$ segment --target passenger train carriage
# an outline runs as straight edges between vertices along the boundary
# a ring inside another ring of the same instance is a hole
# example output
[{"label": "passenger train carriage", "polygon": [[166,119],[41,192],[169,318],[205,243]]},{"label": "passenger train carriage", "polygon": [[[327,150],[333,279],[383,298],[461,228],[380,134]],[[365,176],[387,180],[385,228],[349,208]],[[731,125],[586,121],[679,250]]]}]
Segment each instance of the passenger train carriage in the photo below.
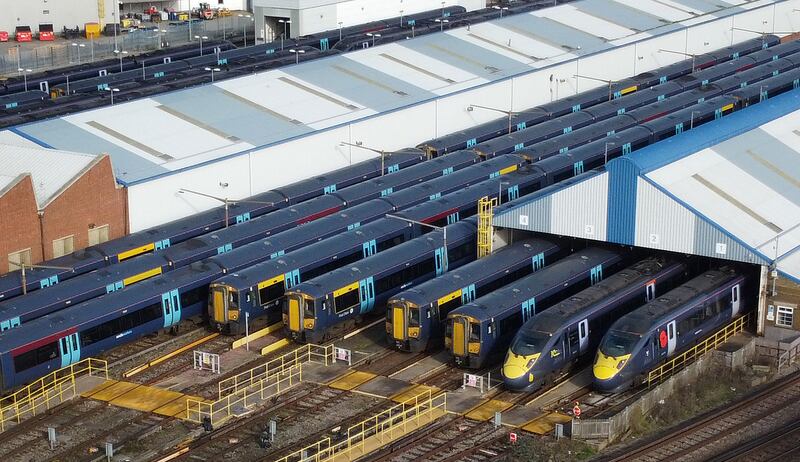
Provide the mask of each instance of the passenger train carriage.
[{"label": "passenger train carriage", "polygon": [[477,369],[502,358],[506,351],[509,343],[521,325],[530,317],[588,286],[598,283],[606,275],[613,274],[623,262],[623,252],[598,248],[590,248],[577,252],[526,277],[505,286],[487,295],[454,310],[448,315],[445,336],[445,347],[453,355],[456,365],[467,368]]},{"label": "passenger train carriage", "polygon": [[521,278],[557,259],[564,251],[562,247],[551,241],[540,239],[528,239],[502,248],[485,257],[439,276],[389,298],[387,305],[386,329],[388,343],[401,351],[420,352],[435,346],[443,341],[444,324],[448,314],[460,306],[483,296],[502,286]]},{"label": "passenger train carriage", "polygon": [[651,301],[614,322],[601,341],[593,366],[593,384],[596,389],[608,392],[619,392],[642,383],[650,370],[739,316],[749,308],[743,298],[747,279],[732,267],[722,267],[706,272],[673,290]]},{"label": "passenger train carriage", "polygon": [[508,389],[530,391],[552,385],[560,375],[570,370],[573,365],[594,352],[603,335],[614,320],[671,289],[685,278],[687,269],[686,265],[661,257],[653,257],[641,261],[616,273],[594,285],[534,316],[524,323],[515,336],[506,355],[502,369],[503,381]]}]

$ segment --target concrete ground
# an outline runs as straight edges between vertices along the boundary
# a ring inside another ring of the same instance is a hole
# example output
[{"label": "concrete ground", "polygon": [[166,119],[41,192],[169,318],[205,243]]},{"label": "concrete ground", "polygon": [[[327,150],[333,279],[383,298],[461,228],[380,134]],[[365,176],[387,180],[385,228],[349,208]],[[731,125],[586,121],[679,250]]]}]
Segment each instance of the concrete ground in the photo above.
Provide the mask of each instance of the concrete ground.
[{"label": "concrete ground", "polygon": [[[199,48],[201,39],[195,39],[194,36],[203,37],[203,41],[230,39],[241,41],[246,36],[248,45],[252,45],[254,37],[254,24],[251,13],[236,11],[230,16],[206,21],[195,19],[190,26],[188,21],[170,21],[158,23],[142,23],[142,28],[121,32],[116,38],[104,36],[94,39],[86,39],[84,35],[75,39],[64,39],[60,31],[56,31],[56,39],[51,42],[42,42],[35,39],[31,42],[19,43],[10,38],[9,42],[0,43],[0,77],[11,77],[19,74],[18,68],[27,69],[37,72],[115,57],[114,50],[128,51],[127,55],[137,54],[172,46],[180,46],[190,43],[197,43]],[[11,36],[14,31],[8,31]]]}]

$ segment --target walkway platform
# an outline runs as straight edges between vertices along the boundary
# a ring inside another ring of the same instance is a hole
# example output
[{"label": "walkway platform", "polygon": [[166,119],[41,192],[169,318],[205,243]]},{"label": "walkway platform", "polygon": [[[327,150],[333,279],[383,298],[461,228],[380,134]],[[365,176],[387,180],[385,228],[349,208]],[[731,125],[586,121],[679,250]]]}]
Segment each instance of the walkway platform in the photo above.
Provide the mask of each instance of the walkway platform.
[{"label": "walkway platform", "polygon": [[544,414],[541,410],[527,406],[519,406],[504,412],[502,416],[502,423],[505,425],[517,428],[521,427],[531,422]]},{"label": "walkway platform", "polygon": [[383,376],[378,376],[373,379],[368,381],[357,387],[354,391],[381,398],[390,399],[390,398],[410,389],[415,386],[415,384]]},{"label": "walkway platform", "polygon": [[90,390],[81,394],[82,397],[108,402],[113,405],[143,412],[150,412],[170,417],[186,418],[186,401],[190,399],[201,400],[202,398],[160,388],[152,387],[130,382],[107,380]]},{"label": "walkway platform", "polygon": [[347,391],[352,390],[365,383],[375,378],[377,374],[354,370],[343,376],[334,380],[328,384],[329,387]]},{"label": "walkway platform", "polygon": [[450,360],[450,354],[446,351],[442,351],[435,355],[426,357],[421,360],[402,370],[390,375],[391,378],[404,381],[411,382],[431,373],[436,370],[447,365]]},{"label": "walkway platform", "polygon": [[531,407],[535,409],[545,409],[553,405],[558,403],[559,397],[571,396],[580,390],[587,387],[591,384],[593,376],[591,366],[589,366],[575,374],[565,381],[560,383],[549,390],[541,394],[529,402],[525,403],[525,407]]},{"label": "walkway platform", "polygon": [[470,388],[460,389],[456,391],[447,392],[447,411],[453,413],[463,415],[479,406],[488,400],[485,394],[481,394],[479,390],[475,388],[469,387]]},{"label": "walkway platform", "polygon": [[323,385],[329,384],[339,378],[344,376],[351,371],[345,363],[337,363],[326,366],[324,364],[308,362],[303,364],[302,369],[303,381]]},{"label": "walkway platform", "polygon": [[564,424],[572,421],[572,417],[556,412],[545,414],[521,427],[522,430],[539,435],[545,435],[554,431],[556,422]]},{"label": "walkway platform", "polygon": [[436,387],[425,385],[416,385],[398,394],[391,397],[391,400],[398,403],[402,403],[411,399],[426,392],[430,391],[432,395],[436,395],[440,390]]},{"label": "walkway platform", "polygon": [[465,417],[472,420],[481,421],[488,421],[493,419],[496,412],[502,412],[512,407],[514,404],[500,400],[491,399],[466,413]]}]

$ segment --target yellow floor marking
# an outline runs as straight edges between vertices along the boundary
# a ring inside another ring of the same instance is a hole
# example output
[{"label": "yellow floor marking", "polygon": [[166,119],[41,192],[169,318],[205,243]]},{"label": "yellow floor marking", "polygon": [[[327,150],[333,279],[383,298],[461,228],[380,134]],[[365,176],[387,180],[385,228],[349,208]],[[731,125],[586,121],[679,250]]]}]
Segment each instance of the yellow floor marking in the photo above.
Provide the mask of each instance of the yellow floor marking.
[{"label": "yellow floor marking", "polygon": [[483,403],[472,410],[466,413],[466,417],[473,420],[482,421],[487,421],[493,419],[496,412],[502,412],[511,407],[514,404],[501,400],[490,400],[484,403]]},{"label": "yellow floor marking", "polygon": [[90,398],[102,401],[110,401],[123,394],[128,392],[133,389],[140,386],[139,384],[127,382],[117,382],[110,386],[90,395]]},{"label": "yellow floor marking", "polygon": [[117,397],[109,402],[113,405],[128,408],[144,412],[150,412],[158,408],[183,396],[183,394],[178,392],[146,386],[140,386],[129,391]]},{"label": "yellow floor marking", "polygon": [[395,402],[400,403],[404,402],[430,390],[433,395],[437,394],[440,390],[438,388],[425,385],[418,385],[392,396],[390,399]]},{"label": "yellow floor marking", "polygon": [[354,371],[328,384],[329,387],[342,390],[351,390],[368,381],[376,377],[376,375],[368,372]]},{"label": "yellow floor marking", "polygon": [[231,349],[235,349],[246,345],[248,341],[253,341],[263,337],[279,330],[283,327],[283,322],[279,322],[274,324],[252,333],[250,335],[234,341],[232,344]]},{"label": "yellow floor marking", "polygon": [[566,423],[571,421],[572,417],[554,412],[552,413],[540,416],[520,428],[525,431],[540,435],[548,434],[554,430],[556,423]]},{"label": "yellow floor marking", "polygon": [[278,350],[292,343],[290,340],[284,338],[262,348],[261,353],[262,356]]}]

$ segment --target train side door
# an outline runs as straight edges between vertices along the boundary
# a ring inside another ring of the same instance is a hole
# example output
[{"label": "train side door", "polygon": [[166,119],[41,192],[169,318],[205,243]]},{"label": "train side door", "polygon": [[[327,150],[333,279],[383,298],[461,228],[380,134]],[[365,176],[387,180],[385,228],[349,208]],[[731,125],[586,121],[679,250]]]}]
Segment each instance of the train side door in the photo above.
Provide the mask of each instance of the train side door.
[{"label": "train side door", "polygon": [[589,345],[589,338],[588,319],[584,319],[578,323],[579,343],[579,351],[581,355],[585,354],[587,352]]},{"label": "train side door", "polygon": [[734,317],[738,314],[740,307],[739,297],[740,293],[740,286],[737,284],[731,288],[731,297],[732,317]]},{"label": "train side door", "polygon": [[457,356],[465,356],[467,350],[468,332],[469,324],[466,319],[459,317],[452,318],[453,326],[453,353]]},{"label": "train side door", "polygon": [[656,292],[655,281],[654,279],[646,284],[646,302],[652,301],[655,297]]},{"label": "train side door", "polygon": [[437,277],[447,271],[448,267],[447,253],[446,248],[442,247],[435,250],[435,268]]},{"label": "train side door", "polygon": [[405,325],[406,314],[405,305],[397,305],[392,308],[392,318],[393,338],[397,340],[404,340],[406,336],[406,332]]},{"label": "train side door", "polygon": [[667,338],[668,342],[667,355],[670,356],[672,355],[676,348],[677,341],[676,328],[676,321],[670,321],[667,325]]},{"label": "train side door", "polygon": [[367,278],[359,281],[359,287],[361,300],[360,313],[365,313],[370,311],[373,309],[375,301],[375,296],[374,281],[372,276]]},{"label": "train side door", "polygon": [[80,361],[80,347],[78,335],[77,333],[73,333],[59,340],[59,348],[61,359],[61,367],[65,367]]},{"label": "train side door", "polygon": [[164,329],[178,324],[181,318],[181,305],[179,291],[176,289],[169,291],[162,294],[162,312],[164,320]]}]

